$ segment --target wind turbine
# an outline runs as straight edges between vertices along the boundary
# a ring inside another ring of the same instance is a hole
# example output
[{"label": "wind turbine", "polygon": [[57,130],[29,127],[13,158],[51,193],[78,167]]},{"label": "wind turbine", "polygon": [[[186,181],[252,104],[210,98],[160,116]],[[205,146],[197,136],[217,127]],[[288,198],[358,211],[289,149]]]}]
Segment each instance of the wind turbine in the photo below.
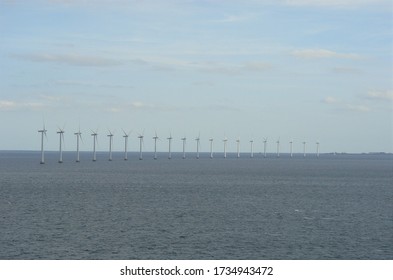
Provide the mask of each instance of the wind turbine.
[{"label": "wind turbine", "polygon": [[169,146],[168,159],[171,159],[171,143],[173,138],[172,137],[171,133],[170,132],[170,137],[167,138],[169,143]]},{"label": "wind turbine", "polygon": [[320,144],[318,140],[316,143],[317,147],[316,154],[317,158],[319,158],[319,144]]},{"label": "wind turbine", "polygon": [[59,128],[59,131],[57,131],[57,134],[59,134],[59,161],[57,162],[62,163],[63,163],[62,150],[62,141],[64,141],[64,132],[65,132],[64,130]]},{"label": "wind turbine", "polygon": [[254,157],[253,152],[253,144],[254,140],[250,140],[251,149],[250,158],[253,158]]},{"label": "wind turbine", "polygon": [[239,138],[236,140],[237,144],[237,158],[240,158],[240,139]]},{"label": "wind turbine", "polygon": [[91,136],[93,136],[93,157],[92,161],[94,161],[95,163],[96,159],[96,143],[98,143],[97,138],[97,131],[94,132],[93,130]]},{"label": "wind turbine", "polygon": [[186,141],[186,137],[184,137],[180,139],[183,141],[183,157],[181,158],[185,159],[186,157],[185,149]]},{"label": "wind turbine", "polygon": [[224,158],[228,157],[227,156],[227,152],[226,150],[227,146],[227,142],[228,140],[226,136],[223,140],[224,144]]},{"label": "wind turbine", "polygon": [[304,140],[303,145],[303,157],[306,157],[306,143]]},{"label": "wind turbine", "polygon": [[290,143],[290,156],[292,159],[293,155],[293,140],[292,140],[288,143]]},{"label": "wind turbine", "polygon": [[278,139],[276,143],[277,143],[277,157],[280,157],[280,139]]},{"label": "wind turbine", "polygon": [[199,159],[199,152],[200,138],[200,133],[196,139],[195,138],[197,145],[197,153],[196,158]]},{"label": "wind turbine", "polygon": [[107,160],[112,161],[112,152],[113,136],[114,136],[112,132],[109,129],[109,134],[107,135],[109,138],[109,159]]},{"label": "wind turbine", "polygon": [[81,134],[83,134],[80,131],[80,127],[78,131],[79,132],[74,133],[75,136],[76,134],[77,140],[77,155],[76,162],[80,163],[78,162],[80,162],[79,147],[79,141],[82,140]]},{"label": "wind turbine", "polygon": [[47,130],[45,128],[45,123],[42,130],[38,130],[39,133],[41,133],[41,159],[40,164],[44,164],[45,163],[44,158],[44,144],[43,146],[44,138],[44,134],[46,138],[47,137],[46,134]]},{"label": "wind turbine", "polygon": [[139,160],[142,160],[143,159],[142,155],[142,151],[143,141],[144,136],[143,134],[139,134],[138,138],[140,139],[140,153]]},{"label": "wind turbine", "polygon": [[125,149],[124,160],[127,161],[128,159],[128,154],[127,149],[128,143],[128,139],[130,132],[128,134],[123,130],[124,135],[123,135],[125,142]]},{"label": "wind turbine", "polygon": [[153,137],[154,141],[154,160],[158,159],[157,158],[157,140],[160,138],[157,136],[157,132],[155,132],[155,136]]},{"label": "wind turbine", "polygon": [[211,138],[209,139],[210,143],[210,157],[212,160],[213,156],[213,138]]},{"label": "wind turbine", "polygon": [[264,158],[266,158],[266,154],[267,142],[267,138],[264,138],[264,142],[263,140],[264,146]]}]

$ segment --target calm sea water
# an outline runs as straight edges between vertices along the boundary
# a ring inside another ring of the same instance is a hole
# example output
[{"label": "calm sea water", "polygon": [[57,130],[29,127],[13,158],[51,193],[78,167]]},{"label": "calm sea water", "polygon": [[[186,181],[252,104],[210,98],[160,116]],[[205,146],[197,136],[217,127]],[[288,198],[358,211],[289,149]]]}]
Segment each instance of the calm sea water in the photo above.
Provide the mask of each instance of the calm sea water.
[{"label": "calm sea water", "polygon": [[39,165],[40,152],[0,152],[0,259],[393,259],[393,157],[389,155],[323,155],[318,159],[310,155],[304,159],[298,154],[292,160],[287,156],[262,158],[260,154],[251,159],[245,156],[239,159],[234,157],[209,159],[207,155],[202,155],[200,160],[190,157],[182,161],[180,154],[175,154],[170,161],[162,154],[158,160],[153,160],[151,154],[144,154],[144,160],[139,161],[136,154],[129,154],[129,161],[124,161],[121,154],[115,154],[112,162],[107,161],[107,153],[98,155],[98,162],[91,162],[91,153],[82,153],[80,164],[74,162],[74,153],[65,153],[63,164],[57,164],[57,153],[46,153],[46,164]]}]

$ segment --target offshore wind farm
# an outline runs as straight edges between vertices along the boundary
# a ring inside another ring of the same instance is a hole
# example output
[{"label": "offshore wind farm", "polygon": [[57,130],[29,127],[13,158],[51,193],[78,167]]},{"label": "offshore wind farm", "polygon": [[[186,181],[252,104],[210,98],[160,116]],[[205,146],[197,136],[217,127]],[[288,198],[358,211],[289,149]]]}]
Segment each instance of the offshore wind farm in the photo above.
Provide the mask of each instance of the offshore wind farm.
[{"label": "offshore wind farm", "polygon": [[130,260],[293,260],[393,260],[392,234],[393,174],[392,1],[264,0],[198,1],[162,0],[31,0],[27,1],[0,1],[0,260]]},{"label": "offshore wind farm", "polygon": [[[236,150],[230,151],[227,150],[227,142],[231,140],[225,136],[223,140],[223,150],[219,151],[216,151],[217,157],[227,158],[228,154],[235,155],[237,159],[242,156],[252,158],[254,158],[254,142],[262,147],[262,143],[264,148],[257,153],[262,157],[266,158],[268,154],[267,147],[268,141],[266,137],[257,142],[252,139],[247,141],[250,143],[250,149],[241,151],[240,146],[240,137],[235,138],[232,142],[236,143]],[[172,136],[172,132],[169,133],[169,137],[167,137],[168,145],[157,146],[160,139],[156,130],[153,137],[152,137],[154,145],[153,146],[153,159],[157,160],[159,151],[161,153],[167,152],[167,158],[172,159],[172,152],[171,147],[173,138]],[[71,145],[75,147],[74,153],[76,158],[75,162],[80,163],[80,151],[81,147],[82,133],[79,126],[78,131],[71,133],[76,136],[76,142]],[[36,131],[41,134],[41,141],[40,145],[41,149],[41,158],[40,163],[45,164],[45,142],[48,141],[47,131],[45,124],[44,124],[42,129]],[[97,161],[97,147],[99,135],[98,130],[95,131],[91,130],[92,142],[91,154],[92,156],[92,161]],[[58,163],[63,163],[63,155],[65,139],[65,130],[58,128],[57,134],[59,134],[59,158]],[[188,153],[196,155],[193,158],[199,159],[201,152],[201,135],[199,131],[199,135],[195,138],[196,144],[196,149],[194,150],[189,149]],[[108,130],[106,135],[109,139],[108,158],[109,162],[113,160],[113,143],[115,134]],[[128,154],[129,140],[130,134],[132,139],[131,131],[127,133],[122,129],[124,135],[120,135],[124,140],[124,160],[128,160]],[[135,135],[135,145],[137,138],[139,143],[139,160],[143,160],[143,147],[145,146],[144,133]],[[210,159],[214,158],[213,144],[214,138],[208,137],[204,140],[209,142],[209,147],[208,156]],[[187,139],[185,136],[179,139],[182,143],[182,159],[186,159],[186,143]],[[320,158],[320,142],[317,140],[315,152],[313,153],[314,157]],[[276,142],[276,157],[280,158],[280,137]],[[290,142],[290,148],[288,154],[290,158],[293,158],[294,153],[293,148],[293,138]],[[306,157],[305,142],[303,142],[303,158]],[[89,151],[88,147],[86,147],[82,150],[85,152]],[[300,154],[300,150],[296,153]],[[72,152],[70,149],[68,152]]]}]

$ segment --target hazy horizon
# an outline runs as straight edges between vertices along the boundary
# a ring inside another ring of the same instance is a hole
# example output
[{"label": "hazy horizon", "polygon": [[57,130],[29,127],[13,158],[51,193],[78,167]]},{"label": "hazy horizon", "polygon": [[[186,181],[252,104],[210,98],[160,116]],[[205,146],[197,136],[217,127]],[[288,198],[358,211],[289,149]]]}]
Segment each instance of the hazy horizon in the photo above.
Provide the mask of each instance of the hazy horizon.
[{"label": "hazy horizon", "polygon": [[242,152],[249,152],[249,140],[254,140],[256,153],[263,149],[263,139],[268,137],[270,153],[275,151],[275,142],[280,138],[282,154],[289,152],[289,141],[294,140],[294,152],[301,153],[303,140],[307,142],[307,150],[311,153],[315,151],[315,142],[320,141],[320,153],[343,152],[350,153],[393,152],[393,64],[392,37],[393,31],[392,2],[388,0],[339,1],[317,0],[267,0],[257,1],[171,0],[167,1],[105,0],[43,0],[21,1],[0,0],[0,130],[0,150],[39,150],[41,143],[40,129],[45,125],[47,132],[45,150],[58,150],[58,128],[64,128],[65,150],[75,150],[76,140],[74,133],[81,129],[83,140],[81,150],[92,151],[93,140],[90,134],[98,129],[100,151],[107,151],[109,146],[108,131],[114,131],[114,150],[121,152],[124,146],[123,131],[132,131],[129,140],[129,151],[139,151],[138,134],[145,134],[145,151],[153,151],[153,137],[156,132],[161,139],[158,146],[161,152],[167,151],[169,133],[173,136],[173,151],[182,151],[181,137],[187,137],[187,152],[193,152],[196,146],[195,139],[200,133],[202,141],[201,151],[209,151],[208,138],[214,138],[214,150],[222,151],[222,139],[228,137],[228,149],[235,151],[235,139],[240,138]]}]

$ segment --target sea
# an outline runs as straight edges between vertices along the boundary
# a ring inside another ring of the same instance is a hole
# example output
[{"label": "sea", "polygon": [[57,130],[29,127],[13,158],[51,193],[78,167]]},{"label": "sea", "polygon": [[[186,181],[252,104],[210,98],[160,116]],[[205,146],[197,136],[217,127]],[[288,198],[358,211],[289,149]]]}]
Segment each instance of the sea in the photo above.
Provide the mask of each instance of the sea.
[{"label": "sea", "polygon": [[184,160],[181,153],[174,153],[171,160],[162,152],[155,161],[152,153],[144,153],[141,161],[138,153],[129,153],[127,161],[123,160],[123,153],[113,153],[113,161],[108,161],[108,153],[97,153],[97,161],[92,162],[92,152],[81,152],[81,162],[75,163],[75,152],[64,152],[62,164],[58,163],[59,152],[45,152],[45,164],[40,164],[40,151],[0,151],[0,259],[17,260],[127,260],[222,260],[226,259],[241,260],[344,260],[372,260],[393,259],[393,154],[321,154],[319,158],[311,154],[305,156],[296,153],[292,159],[285,153],[278,158],[271,153],[265,158],[259,153],[252,158],[245,154],[237,158],[234,153],[225,158],[217,152],[212,160],[206,152],[197,159],[190,152]]}]

